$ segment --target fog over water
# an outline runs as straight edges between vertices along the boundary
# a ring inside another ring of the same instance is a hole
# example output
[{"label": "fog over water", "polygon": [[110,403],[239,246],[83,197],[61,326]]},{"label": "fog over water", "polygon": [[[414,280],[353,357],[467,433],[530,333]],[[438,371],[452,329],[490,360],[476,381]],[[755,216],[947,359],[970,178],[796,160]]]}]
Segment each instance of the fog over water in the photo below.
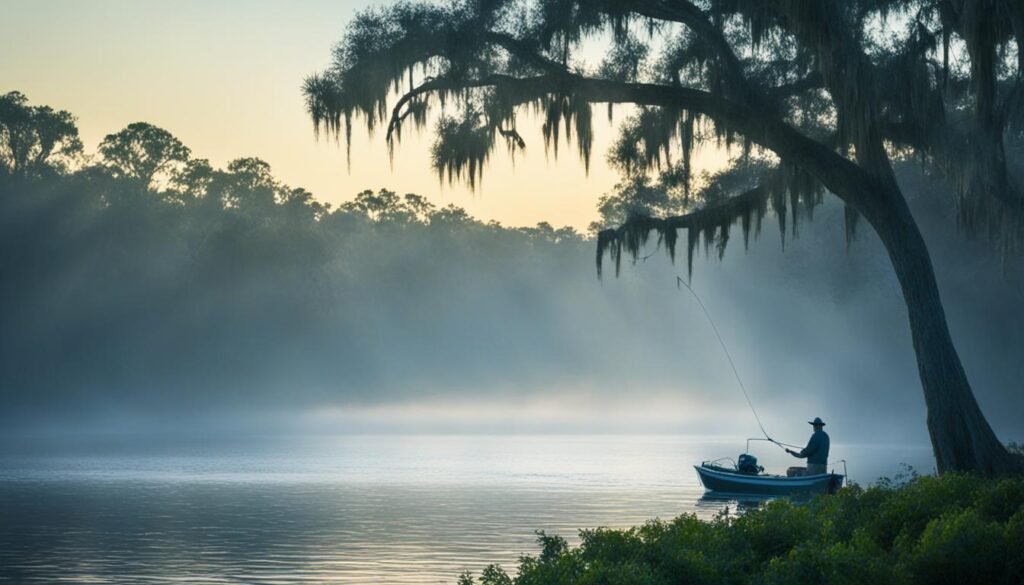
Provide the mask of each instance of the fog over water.
[{"label": "fog over water", "polygon": [[[692,298],[675,284],[677,274],[685,276],[685,259],[674,267],[663,252],[597,280],[593,241],[485,227],[377,227],[335,215],[337,239],[282,230],[266,242],[228,222],[197,245],[189,223],[171,214],[160,221],[127,207],[122,216],[83,220],[73,241],[66,225],[19,208],[4,221],[8,260],[2,334],[4,449],[116,444],[124,436],[155,443],[288,435],[442,432],[649,432],[750,435],[758,430],[707,322]],[[803,441],[807,418],[822,415],[834,437],[850,442],[926,441],[925,412],[900,291],[878,241],[865,225],[847,248],[840,207],[829,201],[782,246],[775,219],[766,216],[762,233],[746,252],[735,229],[723,261],[698,255],[692,284],[712,313],[767,428],[782,440]],[[953,334],[980,403],[1001,438],[1021,441],[1023,327],[1021,279],[1015,265],[1004,271],[985,245],[956,234],[952,203],[922,208],[914,194],[940,188],[912,169],[903,169],[904,183],[929,238]],[[112,239],[116,254],[102,243]]]}]

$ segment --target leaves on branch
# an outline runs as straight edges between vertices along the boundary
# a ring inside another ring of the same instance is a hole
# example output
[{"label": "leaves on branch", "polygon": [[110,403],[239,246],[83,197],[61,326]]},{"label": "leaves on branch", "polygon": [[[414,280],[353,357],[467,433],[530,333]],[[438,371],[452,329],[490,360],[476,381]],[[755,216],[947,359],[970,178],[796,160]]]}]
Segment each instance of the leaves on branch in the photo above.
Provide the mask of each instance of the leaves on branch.
[{"label": "leaves on branch", "polygon": [[[793,167],[802,165],[824,181],[832,168],[852,161],[884,180],[892,180],[888,157],[917,155],[963,186],[961,222],[969,229],[1017,239],[1024,217],[1024,192],[1008,170],[1004,141],[1018,140],[1024,117],[1021,42],[1024,37],[1024,8],[1008,0],[989,0],[992,11],[966,0],[861,0],[829,3],[738,0],[612,2],[605,0],[488,0],[484,2],[405,2],[363,12],[350,24],[328,70],[308,78],[304,87],[309,113],[318,131],[350,140],[353,123],[360,122],[369,130],[388,120],[388,145],[399,140],[406,122],[420,129],[436,119],[433,168],[448,181],[465,180],[475,187],[498,139],[514,153],[526,145],[514,121],[522,107],[538,112],[546,149],[557,155],[561,138],[575,140],[579,157],[589,166],[593,140],[592,109],[595,102],[639,104],[640,110],[624,124],[608,158],[625,176],[674,169],[685,192],[693,179],[690,154],[702,144],[742,144],[744,156],[754,152],[754,144],[773,150]],[[807,148],[826,149],[841,157],[822,167],[820,149],[811,156]],[[604,58],[589,64],[591,40],[606,48]],[[835,191],[855,209],[858,194]],[[786,193],[805,192],[801,184],[791,184]],[[667,94],[662,87],[692,92]],[[768,137],[767,120],[776,124]]]},{"label": "leaves on branch", "polygon": [[[749,245],[749,234],[760,235],[763,219],[770,209],[776,214],[784,244],[786,233],[787,221],[791,222],[791,237],[797,237],[797,226],[801,215],[810,218],[815,206],[822,202],[823,192],[822,186],[803,170],[787,165],[769,166],[763,161],[744,167],[736,167],[711,177],[698,196],[701,206],[681,215],[662,217],[652,216],[643,209],[635,210],[620,227],[599,231],[596,257],[598,276],[603,273],[603,259],[606,253],[615,265],[615,274],[619,274],[624,253],[635,262],[650,240],[651,233],[657,233],[656,246],[664,246],[671,259],[675,260],[679,229],[687,229],[687,260],[688,274],[692,275],[694,253],[702,240],[707,254],[714,243],[719,260],[723,257],[730,238],[731,225],[740,222],[745,248]],[[848,237],[852,237],[856,216],[847,216]]]}]

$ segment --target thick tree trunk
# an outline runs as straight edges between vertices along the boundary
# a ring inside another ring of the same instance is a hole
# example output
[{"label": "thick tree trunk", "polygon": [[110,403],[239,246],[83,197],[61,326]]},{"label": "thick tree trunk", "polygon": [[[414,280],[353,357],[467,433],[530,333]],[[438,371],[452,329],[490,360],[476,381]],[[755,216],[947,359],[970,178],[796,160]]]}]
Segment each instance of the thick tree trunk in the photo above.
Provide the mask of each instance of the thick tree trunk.
[{"label": "thick tree trunk", "polygon": [[905,200],[899,190],[890,191],[873,202],[880,206],[869,219],[880,236],[889,254],[904,296],[927,409],[927,424],[939,472],[970,471],[989,476],[1024,469],[1021,459],[1009,453],[993,432],[977,403],[951,338],[927,247]]},{"label": "thick tree trunk", "polygon": [[[592,102],[631,103],[641,105],[678,107],[703,114],[731,128],[777,154],[783,160],[805,169],[845,202],[861,212],[879,234],[888,252],[904,294],[928,414],[927,423],[939,472],[968,471],[991,475],[1024,470],[1022,459],[1011,455],[996,437],[977,404],[951,339],[927,247],[895,180],[878,122],[881,118],[871,100],[854,100],[864,111],[851,110],[846,114],[860,120],[874,120],[858,133],[855,163],[793,129],[773,112],[739,104],[699,90],[651,84],[635,84],[584,78],[570,74],[557,76],[558,86]],[[497,77],[489,84],[512,88],[524,95],[546,91],[550,79],[543,76],[520,80]],[[870,79],[856,85],[860,87],[875,87]],[[843,94],[837,88],[832,95]]]}]

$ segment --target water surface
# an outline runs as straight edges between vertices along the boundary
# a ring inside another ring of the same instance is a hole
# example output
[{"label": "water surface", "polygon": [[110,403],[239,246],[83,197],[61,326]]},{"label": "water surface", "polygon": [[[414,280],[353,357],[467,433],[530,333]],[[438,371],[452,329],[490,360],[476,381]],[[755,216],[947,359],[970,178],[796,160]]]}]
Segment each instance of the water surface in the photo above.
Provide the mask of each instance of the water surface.
[{"label": "water surface", "polygon": [[[535,530],[559,534],[575,543],[577,529],[598,526],[629,527],[657,517],[668,519],[687,512],[709,519],[737,502],[705,498],[691,465],[720,456],[736,456],[745,446],[742,439],[729,440],[671,436],[381,436],[345,437],[309,443],[207,448],[194,446],[155,453],[144,448],[97,455],[4,456],[0,463],[0,581],[20,583],[452,583],[462,570],[478,571],[493,561],[513,570],[520,553],[536,553]],[[832,460],[849,459],[851,476],[862,483],[900,472],[900,462],[930,471],[930,454],[926,447],[855,446],[834,444]],[[795,460],[763,444],[753,446],[769,470],[781,470]]]}]

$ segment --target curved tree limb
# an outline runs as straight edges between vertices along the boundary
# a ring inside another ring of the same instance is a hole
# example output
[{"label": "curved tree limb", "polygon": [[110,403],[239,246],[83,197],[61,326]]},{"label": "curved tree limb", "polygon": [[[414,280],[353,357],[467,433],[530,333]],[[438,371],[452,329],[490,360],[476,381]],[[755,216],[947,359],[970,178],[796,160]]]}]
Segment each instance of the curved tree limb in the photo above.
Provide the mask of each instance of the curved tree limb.
[{"label": "curved tree limb", "polygon": [[[656,232],[674,261],[678,229],[688,229],[688,244],[687,249],[688,273],[692,274],[694,253],[699,235],[705,233],[707,242],[715,230],[719,230],[719,237],[728,239],[728,226],[738,219],[742,220],[745,243],[751,227],[752,220],[756,219],[759,227],[767,207],[770,190],[761,185],[714,206],[703,208],[683,215],[664,218],[645,216],[632,216],[621,227],[603,230],[598,233],[596,260],[598,276],[602,274],[603,257],[607,251],[615,264],[616,276],[620,271],[623,250],[635,259],[651,232]],[[720,245],[720,250],[724,250],[724,240]]]},{"label": "curved tree limb", "polygon": [[547,58],[536,51],[531,45],[508,34],[489,31],[482,34],[482,39],[486,42],[498,45],[516,57],[534,66],[539,70],[549,74],[566,74],[571,72],[564,65]]},{"label": "curved tree limb", "polygon": [[683,0],[644,0],[628,4],[630,9],[637,14],[651,18],[683,24],[693,32],[717,54],[723,65],[725,76],[735,94],[733,98],[742,103],[753,106],[764,104],[764,98],[748,81],[741,62],[722,33],[707,16],[707,15],[691,2]]},{"label": "curved tree limb", "polygon": [[447,90],[462,89],[463,87],[452,80],[444,78],[427,78],[423,83],[401,96],[393,108],[386,135],[386,142],[390,143],[394,134],[396,133],[400,134],[400,125],[407,117],[410,111],[402,112],[403,108],[413,100],[422,95],[433,92]]},{"label": "curved tree limb", "polygon": [[800,94],[811,89],[820,89],[824,87],[824,78],[819,71],[815,71],[802,78],[792,82],[769,88],[768,92],[771,99],[776,101]]},{"label": "curved tree limb", "polygon": [[875,179],[854,163],[800,132],[769,112],[748,107],[701,90],[644,83],[629,83],[589,78],[573,74],[557,76],[542,76],[523,79],[497,75],[490,77],[496,85],[535,95],[548,92],[570,92],[591,102],[629,103],[652,106],[670,106],[702,114],[732,129],[765,148],[774,152],[782,159],[807,171],[834,193],[859,211],[870,217],[871,207],[871,192],[878,189]]},{"label": "curved tree limb", "polygon": [[879,191],[874,178],[854,163],[820,143],[804,135],[772,113],[740,104],[702,90],[646,83],[631,83],[591,78],[563,71],[559,73],[523,78],[500,74],[492,74],[479,79],[435,81],[432,85],[423,84],[402,98],[404,102],[428,91],[494,87],[512,99],[512,104],[525,104],[551,93],[573,94],[592,103],[629,103],[640,105],[678,108],[702,114],[733,130],[774,153],[790,164],[803,168],[832,192],[870,219],[873,215],[871,196]]}]

